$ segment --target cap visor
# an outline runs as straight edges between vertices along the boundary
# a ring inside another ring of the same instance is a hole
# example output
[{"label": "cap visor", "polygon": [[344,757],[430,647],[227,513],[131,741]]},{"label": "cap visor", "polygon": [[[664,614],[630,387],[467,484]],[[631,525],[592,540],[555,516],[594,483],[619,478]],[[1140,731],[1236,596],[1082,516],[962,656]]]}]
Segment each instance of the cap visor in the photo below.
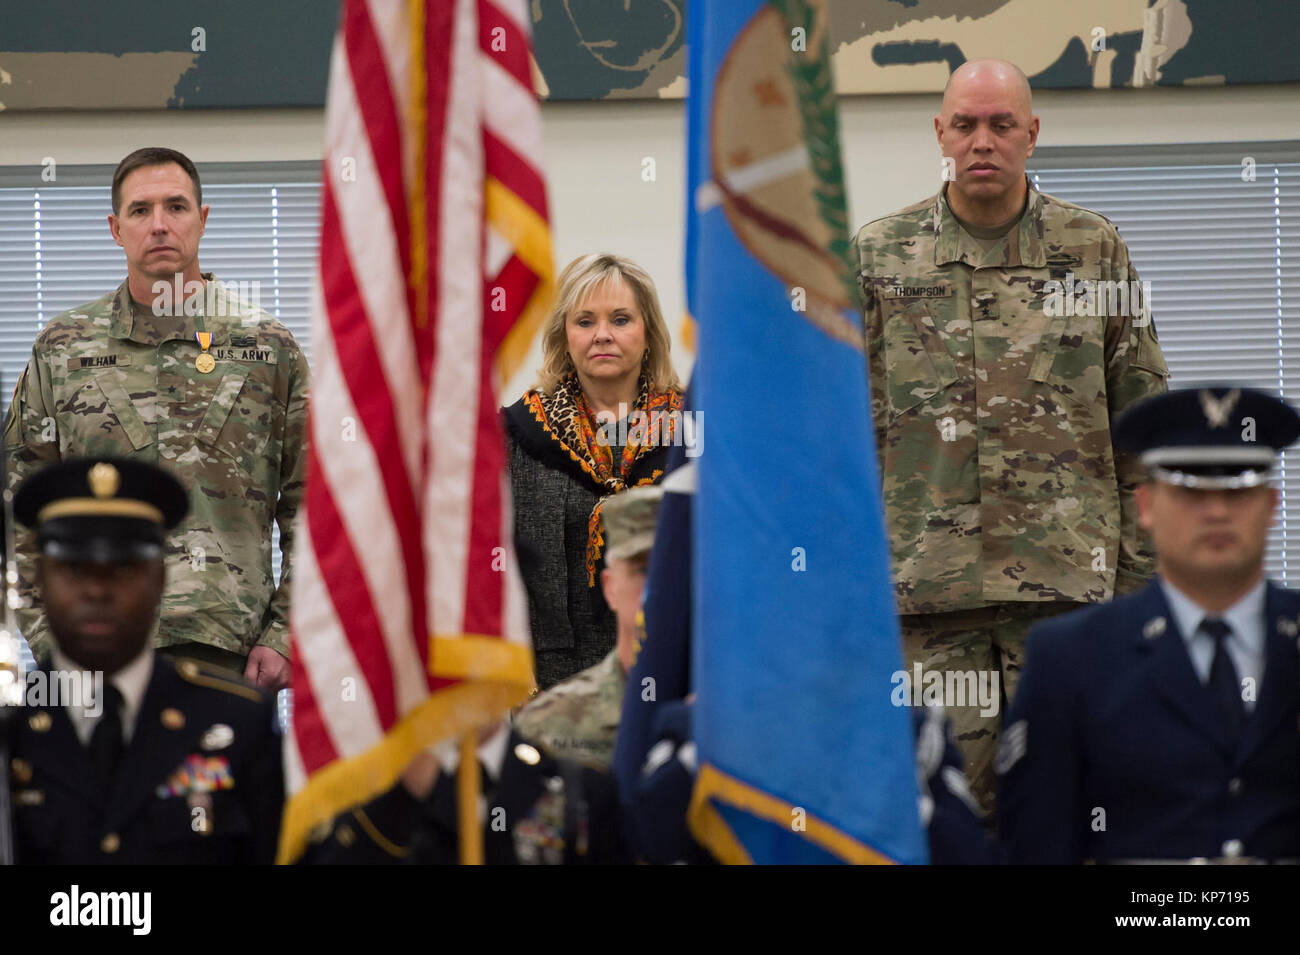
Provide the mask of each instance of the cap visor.
[{"label": "cap visor", "polygon": [[1208,490],[1236,490],[1268,485],[1272,469],[1246,470],[1233,474],[1201,474],[1185,471],[1172,467],[1151,467],[1150,471],[1153,478],[1161,482],[1191,489]]},{"label": "cap visor", "polygon": [[72,541],[54,539],[42,541],[41,554],[65,562],[114,563],[135,560],[152,560],[162,557],[162,545],[148,541],[94,538]]}]

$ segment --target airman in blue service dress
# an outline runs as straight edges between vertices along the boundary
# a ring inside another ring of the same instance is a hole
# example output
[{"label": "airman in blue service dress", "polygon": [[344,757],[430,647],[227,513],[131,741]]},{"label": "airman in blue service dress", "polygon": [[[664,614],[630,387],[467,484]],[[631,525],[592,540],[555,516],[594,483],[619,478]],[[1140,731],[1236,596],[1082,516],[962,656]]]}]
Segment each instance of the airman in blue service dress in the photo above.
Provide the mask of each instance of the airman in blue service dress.
[{"label": "airman in blue service dress", "polygon": [[[1145,518],[1156,540],[1158,577],[1139,592],[1041,623],[1029,634],[1027,664],[1007,718],[1007,730],[998,755],[1000,824],[1010,862],[1048,864],[1102,863],[1292,861],[1300,858],[1300,678],[1297,665],[1300,594],[1264,580],[1262,559],[1268,522],[1275,500],[1267,486],[1277,452],[1300,436],[1300,415],[1273,396],[1243,388],[1215,387],[1172,392],[1135,406],[1116,423],[1115,442],[1139,453],[1150,475]],[[1186,568],[1211,567],[1215,552],[1245,555],[1238,584],[1217,586],[1213,575],[1190,573]],[[1247,507],[1258,508],[1249,522],[1232,517]]]},{"label": "airman in blue service dress", "polygon": [[[14,503],[17,519],[36,530],[43,577],[50,585],[61,567],[79,589],[61,608],[52,588],[45,591],[56,647],[28,679],[28,701],[10,722],[9,744],[16,860],[20,864],[273,863],[283,799],[280,739],[276,732],[273,700],[228,671],[186,659],[175,661],[154,653],[150,644],[162,591],[162,535],[181,520],[188,509],[184,488],[164,470],[139,461],[70,459],[37,472],[20,487]],[[113,602],[143,579],[133,618]]]}]

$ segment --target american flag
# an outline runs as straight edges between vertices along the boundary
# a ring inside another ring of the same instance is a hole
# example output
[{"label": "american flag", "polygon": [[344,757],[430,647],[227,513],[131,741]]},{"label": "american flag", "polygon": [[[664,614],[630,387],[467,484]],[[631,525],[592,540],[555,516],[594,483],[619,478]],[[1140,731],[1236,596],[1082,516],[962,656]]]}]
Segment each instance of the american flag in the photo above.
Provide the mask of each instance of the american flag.
[{"label": "american flag", "polygon": [[320,249],[315,301],[308,480],[294,549],[292,727],[284,748],[289,799],[281,835],[281,862],[298,857],[312,828],[392,787],[413,755],[436,741],[462,737],[523,699],[533,683],[526,603],[515,560],[498,390],[521,362],[552,294],[552,256],[540,152],[540,116],[531,78],[529,13],[524,0],[345,0],[331,61],[322,170]]}]

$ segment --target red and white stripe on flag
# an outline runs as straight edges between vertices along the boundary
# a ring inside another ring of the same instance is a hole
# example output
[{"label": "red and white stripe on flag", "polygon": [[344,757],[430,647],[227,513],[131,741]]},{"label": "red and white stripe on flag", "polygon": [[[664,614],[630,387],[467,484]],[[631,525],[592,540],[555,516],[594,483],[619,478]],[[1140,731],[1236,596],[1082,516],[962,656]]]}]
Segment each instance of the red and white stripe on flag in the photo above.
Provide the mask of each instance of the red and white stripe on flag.
[{"label": "red and white stripe on flag", "polygon": [[525,697],[533,682],[526,604],[515,560],[499,390],[518,366],[552,296],[552,261],[541,156],[540,116],[532,84],[528,0],[344,0],[331,61],[321,185],[320,255],[315,292],[308,479],[297,531],[291,616],[293,720],[285,751],[288,799],[280,844],[281,862],[299,856],[312,828],[390,788],[418,750],[485,725]]}]

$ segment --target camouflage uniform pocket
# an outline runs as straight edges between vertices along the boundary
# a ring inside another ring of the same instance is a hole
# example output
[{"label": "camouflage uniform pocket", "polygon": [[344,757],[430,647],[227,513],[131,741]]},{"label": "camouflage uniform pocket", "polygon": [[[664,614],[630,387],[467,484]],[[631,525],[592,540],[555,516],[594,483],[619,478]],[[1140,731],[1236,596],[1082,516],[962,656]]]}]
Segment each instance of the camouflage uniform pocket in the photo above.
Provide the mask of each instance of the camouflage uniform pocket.
[{"label": "camouflage uniform pocket", "polygon": [[64,454],[100,455],[131,453],[148,446],[154,439],[152,431],[144,422],[127,392],[119,374],[114,368],[88,373],[88,379],[70,378],[67,384],[74,387],[81,384],[61,406],[57,413],[60,448]]},{"label": "camouflage uniform pocket", "polygon": [[1044,337],[1029,373],[1030,381],[1049,385],[1064,398],[1083,407],[1091,407],[1096,404],[1105,386],[1103,345],[1098,332],[1075,327],[1060,328],[1054,327]]},{"label": "camouflage uniform pocket", "polygon": [[958,380],[955,365],[936,327],[930,311],[924,302],[917,301],[886,317],[883,328],[886,386],[892,416],[897,417],[940,393]]},{"label": "camouflage uniform pocket", "polygon": [[1133,335],[1136,340],[1133,346],[1134,352],[1131,364],[1163,379],[1169,377],[1169,370],[1157,338],[1154,320],[1148,320],[1146,325],[1134,328]]},{"label": "camouflage uniform pocket", "polygon": [[270,438],[272,398],[265,386],[250,377],[242,370],[228,372],[221,381],[196,433],[197,441],[237,462],[243,472],[258,486],[265,470],[267,446]]},{"label": "camouflage uniform pocket", "polygon": [[[27,369],[25,368],[19,377],[12,396],[5,423],[5,447],[11,449],[29,445],[28,426],[30,417],[27,413],[28,405],[24,388],[27,380]],[[39,428],[40,420],[37,415],[36,420]]]}]

